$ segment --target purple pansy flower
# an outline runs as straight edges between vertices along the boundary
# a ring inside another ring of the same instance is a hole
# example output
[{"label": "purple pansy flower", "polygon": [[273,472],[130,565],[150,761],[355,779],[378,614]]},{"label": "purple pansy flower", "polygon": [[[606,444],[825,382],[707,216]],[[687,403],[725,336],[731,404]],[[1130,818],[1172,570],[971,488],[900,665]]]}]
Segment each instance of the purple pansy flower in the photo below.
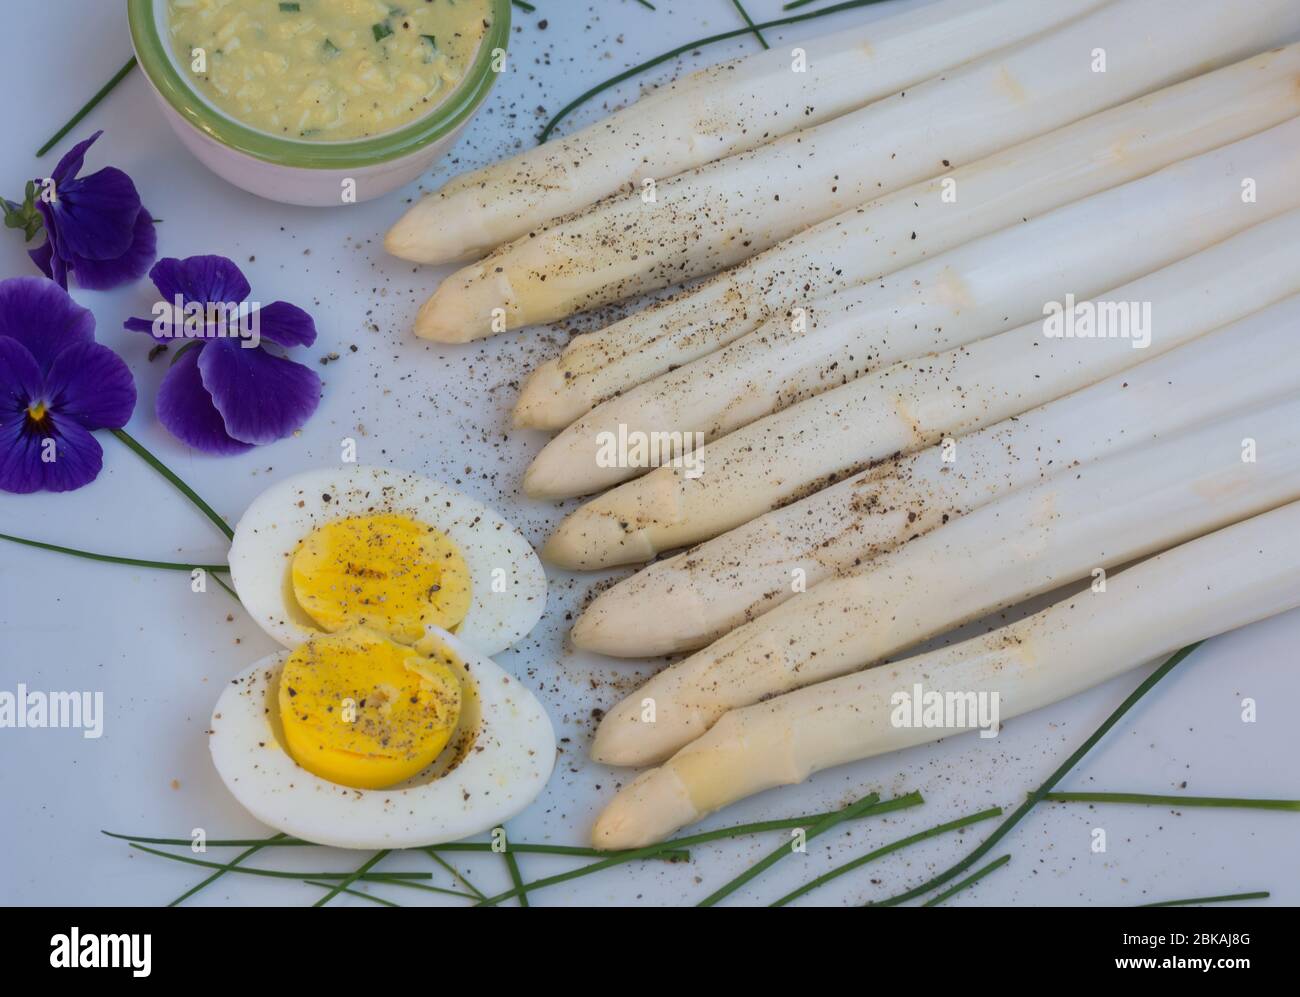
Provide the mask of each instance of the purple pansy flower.
[{"label": "purple pansy flower", "polygon": [[49,197],[37,197],[34,205],[43,222],[47,242],[28,253],[42,272],[66,289],[69,271],[74,273],[80,287],[98,290],[111,288],[142,278],[156,256],[156,236],[153,218],[143,206],[131,177],[119,169],[110,166],[86,177],[78,178],[86,152],[103,132],[99,132],[73,147],[59,162],[50,178]]},{"label": "purple pansy flower", "polygon": [[[270,351],[260,343],[264,340],[282,348],[311,345],[317,337],[313,320],[304,310],[281,300],[261,307],[246,304],[251,287],[234,262],[219,256],[198,256],[160,259],[149,273],[163,298],[154,319],[130,318],[125,328],[150,334],[160,343],[184,340],[160,386],[156,407],[158,418],[171,433],[189,446],[213,454],[234,454],[287,437],[302,427],[319,404],[321,381],[313,370]],[[213,318],[238,313],[239,318],[230,324]],[[204,316],[196,321],[189,313],[201,311]]]},{"label": "purple pansy flower", "polygon": [[127,366],[113,351],[95,342],[93,313],[75,303],[65,290],[40,277],[19,277],[0,281],[0,489],[20,493],[74,490],[92,481],[102,468],[102,449],[91,433],[100,428],[121,428],[130,419],[137,392]]}]

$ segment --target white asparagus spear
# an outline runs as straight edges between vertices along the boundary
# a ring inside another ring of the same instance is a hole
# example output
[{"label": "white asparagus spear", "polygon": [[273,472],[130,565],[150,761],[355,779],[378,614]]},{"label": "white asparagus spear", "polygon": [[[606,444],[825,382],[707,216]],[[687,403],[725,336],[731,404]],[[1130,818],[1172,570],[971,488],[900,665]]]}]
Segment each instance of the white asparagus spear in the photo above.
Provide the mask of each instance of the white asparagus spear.
[{"label": "white asparagus spear", "polygon": [[[1103,572],[1300,498],[1300,389],[1280,402],[1251,408],[1155,444],[1133,448],[1080,467],[1065,467],[1046,482],[1005,495],[942,528],[903,545],[860,572],[823,582],[691,656],[663,670],[605,714],[589,754],[595,762],[638,767],[661,762],[712,726],[725,712],[875,664],[929,638],[1098,571]],[[1256,441],[1258,460],[1244,462],[1241,448],[1246,438]],[[646,722],[646,703],[653,704],[653,722]],[[646,605],[644,612],[658,617],[657,607]]]},{"label": "white asparagus spear", "polygon": [[[1300,290],[1300,211],[1293,210],[1092,301],[1078,303],[1069,315],[1094,316],[1107,327],[1108,338],[1049,338],[1047,319],[950,351],[890,366],[762,419],[689,454],[685,462],[659,468],[583,504],[561,523],[542,555],[560,567],[589,569],[647,560],[657,552],[698,543],[896,453],[907,453],[932,445],[945,435],[965,434],[1063,396]],[[1135,338],[1120,336],[1120,318],[1135,312],[1138,320],[1148,310],[1154,321],[1148,348],[1134,349]]]},{"label": "white asparagus spear", "polygon": [[598,818],[592,834],[597,848],[632,848],[654,842],[716,810],[768,788],[798,783],[821,769],[940,739],[955,732],[954,728],[903,724],[912,711],[898,697],[921,690],[970,704],[997,698],[1001,721],[1062,700],[1188,644],[1255,622],[1300,605],[1300,504],[1290,504],[1194,540],[1110,576],[1105,593],[1075,595],[1021,621],[946,648],[824,682],[725,715],[710,730],[659,767],[645,771],[616,795]]},{"label": "white asparagus spear", "polygon": [[422,263],[444,263],[481,254],[645,177],[663,178],[748,149],[794,130],[818,124],[957,65],[1064,22],[1109,0],[991,0],[940,0],[933,4],[797,43],[806,55],[806,71],[793,72],[793,53],[788,46],[712,66],[671,83],[579,132],[454,179],[410,209],[388,234],[384,247],[392,254]]},{"label": "white asparagus spear", "polygon": [[[739,262],[813,224],[886,193],[1156,89],[1258,52],[1300,28],[1300,5],[1291,0],[1252,0],[1226,8],[1220,0],[1118,0],[1051,32],[833,120],[657,184],[651,199],[645,191],[612,198],[592,211],[520,239],[446,279],[417,315],[416,334],[442,342],[462,342],[515,326],[546,321],[716,271]],[[1096,52],[1105,50],[1106,72],[1095,71]]]},{"label": "white asparagus spear", "polygon": [[[1162,90],[880,198],[811,227],[731,270],[600,330],[573,337],[559,357],[541,364],[524,383],[513,414],[517,426],[559,430],[608,398],[720,348],[797,304],[873,279],[1038,214],[1271,127],[1300,113],[1300,44],[1293,44]],[[955,200],[944,196],[946,190],[961,192]]]},{"label": "white asparagus spear", "polygon": [[1292,296],[1253,315],[1035,410],[960,438],[946,462],[943,447],[933,447],[883,464],[749,522],[694,549],[654,563],[599,594],[574,624],[570,638],[577,647],[619,657],[646,657],[699,649],[794,596],[796,581],[806,590],[829,578],[860,569],[876,557],[1017,488],[1040,481],[1051,474],[1156,439],[1294,390],[1300,379],[1291,358],[1300,321],[1300,296]]},{"label": "white asparagus spear", "polygon": [[[531,497],[560,499],[599,491],[644,473],[652,462],[599,460],[606,442],[621,433],[663,434],[665,440],[714,440],[766,415],[900,360],[948,349],[1018,326],[1042,314],[1043,301],[1087,298],[1183,258],[1257,222],[1300,205],[1300,120],[1300,116],[1266,131],[1052,211],[868,283],[808,303],[796,320],[778,316],[722,349],[636,387],[604,403],[550,441],[527,468],[522,485]],[[1248,177],[1273,195],[1245,211],[1240,182]],[[1121,224],[1098,224],[1098,219],[1123,219]],[[654,463],[679,455],[664,451]]]}]

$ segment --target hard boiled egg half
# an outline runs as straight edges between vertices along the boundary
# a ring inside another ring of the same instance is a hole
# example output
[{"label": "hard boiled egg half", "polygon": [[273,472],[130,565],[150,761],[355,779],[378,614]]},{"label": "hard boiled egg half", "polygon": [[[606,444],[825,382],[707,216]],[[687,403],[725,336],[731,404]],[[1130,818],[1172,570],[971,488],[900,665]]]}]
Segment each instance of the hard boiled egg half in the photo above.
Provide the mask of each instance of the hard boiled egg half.
[{"label": "hard boiled egg half", "polygon": [[357,465],[308,472],[286,479],[255,498],[237,525],[228,560],[235,589],[249,614],[274,639],[290,649],[317,635],[362,625],[408,640],[420,638],[428,624],[449,631],[474,650],[491,657],[528,633],[542,616],[546,598],[546,576],[537,555],[519,531],[487,506],[423,476]]},{"label": "hard boiled egg half", "polygon": [[364,628],[315,638],[293,651],[269,656],[234,678],[218,700],[211,722],[210,749],[220,777],[243,806],[263,823],[303,840],[344,848],[407,848],[458,840],[497,827],[521,811],[543,790],[553,767],[556,746],[552,725],[538,700],[507,672],[448,633],[431,628],[425,638],[406,646]]},{"label": "hard boiled egg half", "polygon": [[229,562],[235,588],[255,621],[290,650],[262,660],[235,678],[216,704],[209,743],[218,772],[237,799],[259,819],[289,834],[324,844],[360,848],[407,847],[456,840],[494,827],[520,811],[542,790],[554,765],[555,743],[552,726],[537,698],[488,657],[530,631],[545,604],[545,576],[531,547],[506,521],[477,502],[427,479],[367,466],[305,473],[273,487],[253,502],[236,528]]}]

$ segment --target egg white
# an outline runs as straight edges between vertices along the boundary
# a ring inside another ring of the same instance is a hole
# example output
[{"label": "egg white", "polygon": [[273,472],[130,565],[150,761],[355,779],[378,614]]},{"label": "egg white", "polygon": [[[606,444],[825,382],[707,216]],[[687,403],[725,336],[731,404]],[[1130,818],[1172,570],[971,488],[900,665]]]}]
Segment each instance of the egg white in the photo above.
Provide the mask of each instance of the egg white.
[{"label": "egg white", "polygon": [[543,790],[554,766],[556,743],[551,722],[538,698],[496,664],[446,632],[430,627],[429,634],[455,652],[466,666],[478,707],[467,712],[448,747],[430,768],[398,786],[377,790],[356,789],[330,782],[300,767],[283,747],[277,695],[279,676],[288,654],[283,651],[263,659],[233,678],[220,696],[213,713],[209,742],[216,769],[232,794],[258,820],[289,835],[327,846],[361,849],[408,848],[459,840],[496,828],[523,810]]},{"label": "egg white", "polygon": [[[269,636],[290,649],[321,632],[295,602],[289,576],[292,557],[300,541],[322,524],[349,517],[388,513],[404,515],[439,529],[457,545],[471,575],[472,601],[465,619],[456,627],[456,636],[488,657],[510,646],[532,630],[546,607],[546,577],[539,558],[519,531],[494,511],[463,494],[419,475],[360,465],[310,471],[285,479],[256,497],[237,524],[229,556],[232,582],[248,613]],[[504,570],[504,592],[493,591],[494,570]]]}]

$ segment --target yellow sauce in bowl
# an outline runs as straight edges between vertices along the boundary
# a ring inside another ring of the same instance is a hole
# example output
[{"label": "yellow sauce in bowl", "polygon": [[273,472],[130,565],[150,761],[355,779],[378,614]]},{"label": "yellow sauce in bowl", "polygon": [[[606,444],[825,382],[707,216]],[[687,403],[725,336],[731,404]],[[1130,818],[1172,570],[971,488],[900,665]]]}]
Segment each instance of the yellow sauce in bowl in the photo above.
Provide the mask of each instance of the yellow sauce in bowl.
[{"label": "yellow sauce in bowl", "polygon": [[246,125],[282,137],[321,141],[362,139],[406,125],[432,111],[456,88],[473,62],[491,19],[487,0],[168,0],[168,32],[178,60],[202,94],[228,115]]}]

